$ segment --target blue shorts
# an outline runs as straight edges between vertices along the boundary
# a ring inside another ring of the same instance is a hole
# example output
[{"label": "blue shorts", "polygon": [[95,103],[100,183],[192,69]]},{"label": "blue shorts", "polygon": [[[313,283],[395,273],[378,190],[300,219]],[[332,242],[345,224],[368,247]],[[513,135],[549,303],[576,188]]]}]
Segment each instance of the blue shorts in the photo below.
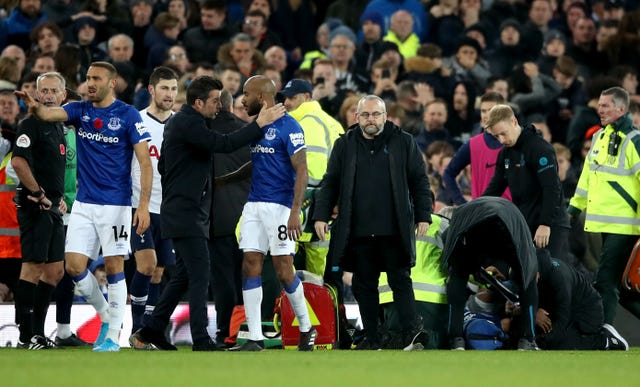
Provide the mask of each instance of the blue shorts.
[{"label": "blue shorts", "polygon": [[[136,227],[132,226],[131,231],[131,251],[134,253],[141,250],[148,249],[154,249],[156,253],[158,266],[165,266],[175,264],[175,253],[171,239],[164,239],[161,237],[160,218],[160,214],[150,213],[150,227],[141,235],[136,234]],[[136,209],[133,209],[134,214]]]}]

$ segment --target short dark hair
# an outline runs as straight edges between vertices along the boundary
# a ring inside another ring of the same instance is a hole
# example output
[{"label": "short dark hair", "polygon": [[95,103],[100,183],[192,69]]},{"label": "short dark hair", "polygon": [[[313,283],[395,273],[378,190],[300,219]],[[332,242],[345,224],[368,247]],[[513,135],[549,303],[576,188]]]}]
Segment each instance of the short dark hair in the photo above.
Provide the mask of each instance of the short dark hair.
[{"label": "short dark hair", "polygon": [[504,96],[497,92],[491,91],[486,93],[480,97],[480,103],[485,102],[495,102],[498,104],[502,104],[506,103]]},{"label": "short dark hair", "polygon": [[262,18],[262,24],[263,26],[267,26],[268,22],[267,16],[261,11],[257,10],[253,9],[255,10],[250,11],[245,14],[245,16],[257,16]]},{"label": "short dark hair", "polygon": [[154,69],[149,78],[149,85],[154,86],[154,87],[158,84],[160,80],[171,80],[173,79],[178,80],[178,76],[175,71],[170,68],[163,66],[159,66]]},{"label": "short dark hair", "polygon": [[119,73],[114,65],[108,62],[104,61],[95,61],[97,62],[92,62],[89,67],[96,67],[105,69],[109,71],[111,79],[115,79]]},{"label": "short dark hair", "polygon": [[193,106],[198,98],[199,99],[204,101],[209,97],[209,93],[213,90],[222,90],[223,86],[220,80],[213,78],[209,76],[199,76],[191,81],[187,89],[186,100],[187,104]]}]

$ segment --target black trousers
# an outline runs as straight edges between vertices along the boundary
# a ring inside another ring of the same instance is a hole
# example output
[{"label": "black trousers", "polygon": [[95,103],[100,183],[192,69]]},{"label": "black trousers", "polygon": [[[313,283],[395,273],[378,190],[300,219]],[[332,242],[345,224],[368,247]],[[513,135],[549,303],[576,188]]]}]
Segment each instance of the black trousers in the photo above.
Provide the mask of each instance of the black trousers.
[{"label": "black trousers", "polygon": [[174,310],[180,301],[183,294],[188,290],[188,297],[190,312],[190,325],[192,338],[194,345],[205,345],[211,340],[207,331],[208,322],[207,311],[207,299],[210,274],[210,258],[206,237],[192,237],[190,238],[174,238],[173,242],[176,254],[176,268],[169,282],[163,291],[153,312],[149,327],[157,331],[164,332]]},{"label": "black trousers", "polygon": [[216,341],[224,340],[225,337],[229,336],[229,326],[233,310],[235,306],[242,303],[242,267],[243,253],[239,248],[235,235],[212,238],[209,242],[211,262],[211,292],[215,301],[217,329],[217,336]]},{"label": "black trousers", "polygon": [[537,336],[537,342],[542,349],[553,350],[601,350],[605,349],[606,339],[602,332],[602,325],[604,321],[604,315],[601,297],[593,290],[593,294],[587,295],[583,299],[571,301],[580,303],[580,305],[572,306],[572,311],[568,325],[564,327],[559,326],[554,323],[552,331],[549,334]]},{"label": "black trousers", "polygon": [[401,321],[403,332],[411,332],[416,323],[416,307],[410,272],[409,261],[406,256],[399,236],[388,237],[369,237],[355,238],[350,241],[348,252],[353,255],[354,269],[352,283],[352,289],[359,307],[364,329],[368,338],[373,341],[378,341],[378,317],[380,310],[379,304],[378,281],[381,272],[386,272],[389,285],[392,289],[394,301]]},{"label": "black trousers", "polygon": [[623,289],[621,285],[622,275],[634,245],[638,239],[638,235],[606,234],[602,233],[603,244],[601,253],[599,266],[594,287],[598,290],[602,298],[604,310],[604,323],[613,324],[615,317],[618,302],[638,318],[640,318],[640,295]]}]

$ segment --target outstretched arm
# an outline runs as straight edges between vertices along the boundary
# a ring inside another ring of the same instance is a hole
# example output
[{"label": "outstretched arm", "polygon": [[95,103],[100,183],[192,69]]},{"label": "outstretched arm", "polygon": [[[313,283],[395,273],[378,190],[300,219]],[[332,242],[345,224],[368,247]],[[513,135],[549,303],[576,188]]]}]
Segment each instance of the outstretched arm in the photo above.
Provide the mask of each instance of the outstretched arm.
[{"label": "outstretched arm", "polygon": [[61,122],[68,121],[68,116],[66,111],[61,107],[48,107],[41,104],[30,96],[27,92],[15,90],[14,94],[23,100],[28,108],[29,112],[38,118],[44,121],[55,122],[63,121]]}]

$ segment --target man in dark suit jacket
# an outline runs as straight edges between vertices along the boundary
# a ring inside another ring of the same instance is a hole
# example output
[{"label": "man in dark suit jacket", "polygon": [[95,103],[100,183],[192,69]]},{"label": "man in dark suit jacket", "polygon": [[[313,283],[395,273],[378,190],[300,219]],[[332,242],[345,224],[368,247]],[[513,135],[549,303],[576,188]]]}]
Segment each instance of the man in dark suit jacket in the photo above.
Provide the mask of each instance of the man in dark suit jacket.
[{"label": "man in dark suit jacket", "polygon": [[187,289],[190,311],[190,325],[194,351],[209,351],[217,349],[207,332],[207,289],[209,284],[210,266],[208,246],[211,201],[212,197],[212,153],[217,152],[229,153],[263,136],[261,127],[271,123],[284,114],[284,106],[278,105],[261,111],[256,121],[229,135],[222,135],[209,129],[210,120],[216,117],[220,108],[221,81],[202,75],[192,81],[187,90],[187,104],[166,124],[158,168],[163,189],[163,199],[161,209],[161,225],[163,238],[171,238],[176,252],[176,270],[161,296],[149,322],[140,330],[132,335],[132,347],[142,349],[153,349],[176,350],[175,346],[167,342],[163,333],[172,313]]},{"label": "man in dark suit jacket", "polygon": [[[215,301],[217,329],[216,344],[221,347],[228,335],[231,317],[235,305],[241,303],[242,297],[241,283],[243,254],[238,245],[235,230],[248,196],[251,182],[251,155],[249,147],[246,146],[227,154],[214,154],[213,161],[214,191],[211,209],[211,215],[212,221],[209,244],[211,264],[211,278],[210,289]],[[227,90],[222,90],[220,95],[221,107],[215,119],[211,123],[210,128],[222,134],[231,134],[245,126],[246,122],[237,117],[232,111],[233,95]]]}]

